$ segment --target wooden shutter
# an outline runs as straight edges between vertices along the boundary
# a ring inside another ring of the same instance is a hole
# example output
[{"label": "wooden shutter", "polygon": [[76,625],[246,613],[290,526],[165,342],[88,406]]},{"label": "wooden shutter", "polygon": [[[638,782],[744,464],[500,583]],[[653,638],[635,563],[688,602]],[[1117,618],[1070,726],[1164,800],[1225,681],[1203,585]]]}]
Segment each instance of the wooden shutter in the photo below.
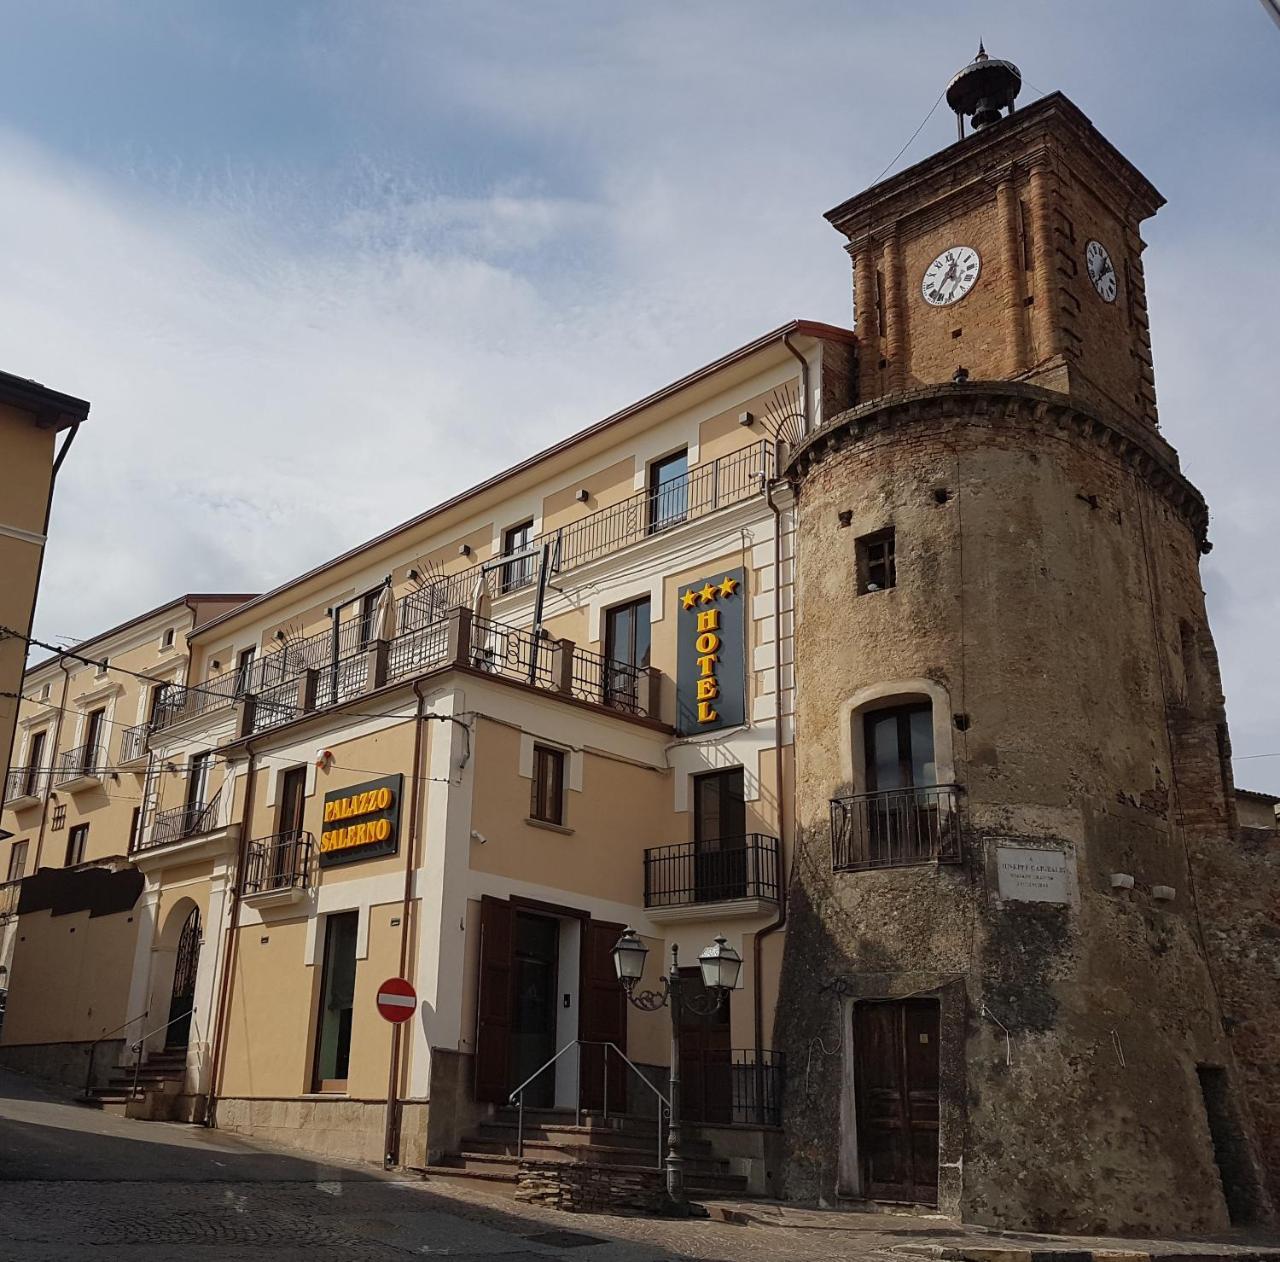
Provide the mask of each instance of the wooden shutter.
[{"label": "wooden shutter", "polygon": [[[579,1036],[584,1041],[597,1043],[612,1042],[625,1053],[628,1002],[616,975],[611,952],[626,926],[591,920],[583,922],[580,983]],[[585,1045],[582,1049],[581,1092],[583,1108],[602,1109],[604,1102],[605,1048]],[[625,1111],[630,1072],[618,1056],[610,1054],[608,1058],[608,1102],[610,1111]]]},{"label": "wooden shutter", "polygon": [[509,902],[485,896],[481,904],[481,935],[478,983],[475,1096],[477,1100],[505,1104],[513,1083],[509,1083],[512,994],[513,909]]}]

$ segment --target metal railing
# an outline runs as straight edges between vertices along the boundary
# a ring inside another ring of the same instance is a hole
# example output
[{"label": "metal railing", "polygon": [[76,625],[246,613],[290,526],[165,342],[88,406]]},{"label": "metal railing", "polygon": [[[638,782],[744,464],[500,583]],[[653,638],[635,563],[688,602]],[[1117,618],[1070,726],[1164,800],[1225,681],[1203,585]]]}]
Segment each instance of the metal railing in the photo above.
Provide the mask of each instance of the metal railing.
[{"label": "metal railing", "polygon": [[641,687],[645,669],[625,662],[617,661],[575,646],[571,671],[571,693],[578,699],[602,705],[628,713],[644,716],[646,711],[642,701]]},{"label": "metal railing", "polygon": [[14,767],[9,770],[5,782],[4,801],[8,802],[24,797],[39,797],[44,791],[50,774],[48,769],[37,767]]},{"label": "metal railing", "polygon": [[142,1051],[146,1041],[156,1034],[169,1030],[173,1026],[183,1021],[193,1022],[197,1011],[197,1006],[193,1003],[189,1011],[183,1012],[172,1018],[163,1025],[147,1032],[130,1046],[135,1058],[133,1081],[130,1099],[137,1099],[138,1093],[138,1083],[144,1057]]},{"label": "metal railing", "polygon": [[148,835],[139,837],[133,849],[139,851],[165,845],[209,832],[216,826],[221,789],[207,802],[196,802],[157,812]]},{"label": "metal railing", "polygon": [[778,901],[780,896],[779,842],[777,838],[760,833],[651,848],[644,852],[645,907],[656,908],[718,902],[748,898]]},{"label": "metal railing", "polygon": [[147,736],[150,729],[150,723],[143,723],[125,729],[121,737],[119,756],[119,762],[124,763],[140,759],[147,755]]},{"label": "metal railing", "polygon": [[861,870],[937,862],[959,862],[963,855],[958,799],[959,789],[954,785],[933,785],[860,794],[833,799],[829,802],[833,869],[837,871]]},{"label": "metal railing", "polygon": [[17,914],[21,886],[22,882],[21,877],[0,883],[0,923],[6,922],[14,918]]},{"label": "metal railing", "polygon": [[[91,1045],[88,1057],[84,1094],[85,1099],[92,1097],[92,1078],[97,1048],[100,1043],[123,1031],[136,1022],[144,1019],[150,1014],[148,1009],[102,1035],[97,1038]],[[135,1078],[135,1092],[136,1090],[136,1076]]]},{"label": "metal railing", "polygon": [[558,647],[557,642],[549,638],[538,638],[531,631],[484,618],[472,618],[471,637],[468,661],[473,668],[490,674],[501,675],[545,688],[554,688],[556,683],[555,664]]},{"label": "metal railing", "polygon": [[390,642],[387,665],[387,679],[391,681],[422,673],[444,664],[448,657],[449,637],[447,616],[443,616],[438,620],[416,629],[399,634]]},{"label": "metal railing", "polygon": [[[575,1124],[581,1128],[584,1108],[582,1102],[582,1047],[602,1048],[602,1118],[607,1121],[609,1116],[609,1056],[611,1052],[639,1079],[658,1101],[657,1127],[657,1167],[662,1168],[665,1152],[665,1121],[670,1117],[671,1101],[613,1042],[594,1040],[575,1040],[565,1045],[509,1094],[508,1103],[518,1107],[517,1136],[517,1161],[523,1158],[524,1114],[524,1095],[528,1088],[559,1061],[571,1048],[576,1049],[574,1094],[575,1102]],[[625,1092],[623,1106],[625,1111]]]},{"label": "metal railing", "polygon": [[682,1121],[698,1124],[781,1126],[784,1058],[781,1052],[763,1050],[758,1060],[754,1049],[703,1050],[681,1056]]},{"label": "metal railing", "polygon": [[313,847],[313,835],[306,831],[291,831],[251,840],[246,850],[245,869],[242,892],[247,895],[271,892],[306,886]]},{"label": "metal railing", "polygon": [[96,745],[81,745],[62,754],[59,763],[56,783],[63,784],[84,777],[99,777],[104,763],[102,746]]}]

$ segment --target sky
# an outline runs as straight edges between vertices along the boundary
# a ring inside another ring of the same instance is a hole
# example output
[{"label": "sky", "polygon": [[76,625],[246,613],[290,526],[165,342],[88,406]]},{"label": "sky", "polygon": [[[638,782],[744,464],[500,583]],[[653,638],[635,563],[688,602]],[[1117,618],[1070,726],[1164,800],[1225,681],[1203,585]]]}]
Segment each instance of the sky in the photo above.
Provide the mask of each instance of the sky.
[{"label": "sky", "polygon": [[1162,431],[1211,505],[1213,550],[1202,571],[1223,670],[1239,785],[1280,793],[1280,755],[1280,730],[1280,589],[1273,560],[1280,532],[1276,393],[1271,383],[1280,274],[1279,27],[1256,0],[911,0],[698,0],[358,0],[40,0],[0,0],[0,243],[0,367],[92,401],[92,411],[60,476],[35,630],[43,639],[82,639],[187,590],[264,591],[794,317],[851,323],[849,260],[821,213],[877,180],[919,126],[896,170],[952,142],[955,120],[937,98],[979,42],[1023,69],[1023,104],[1051,90],[1065,91],[1169,199],[1147,230],[1146,270]]}]

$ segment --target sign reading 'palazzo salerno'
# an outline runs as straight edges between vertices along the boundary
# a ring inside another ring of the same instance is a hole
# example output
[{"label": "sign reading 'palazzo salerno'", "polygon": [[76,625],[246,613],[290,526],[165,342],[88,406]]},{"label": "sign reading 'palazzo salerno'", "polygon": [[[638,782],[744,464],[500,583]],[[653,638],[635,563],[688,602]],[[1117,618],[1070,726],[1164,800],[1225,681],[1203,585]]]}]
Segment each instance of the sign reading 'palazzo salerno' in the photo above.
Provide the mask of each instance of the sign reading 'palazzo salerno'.
[{"label": "sign reading 'palazzo salerno'", "polygon": [[325,794],[318,862],[321,868],[397,853],[398,848],[403,774],[395,774]]},{"label": "sign reading 'palazzo salerno'", "polygon": [[683,736],[741,726],[745,721],[745,679],[746,595],[743,568],[718,573],[680,589],[677,622],[677,728]]}]

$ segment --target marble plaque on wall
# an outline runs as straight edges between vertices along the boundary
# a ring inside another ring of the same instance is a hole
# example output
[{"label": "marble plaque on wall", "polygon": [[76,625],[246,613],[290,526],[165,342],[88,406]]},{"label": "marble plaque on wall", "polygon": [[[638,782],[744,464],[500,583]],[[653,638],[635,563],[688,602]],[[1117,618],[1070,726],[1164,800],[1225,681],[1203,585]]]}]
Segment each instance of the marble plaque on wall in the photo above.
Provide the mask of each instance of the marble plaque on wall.
[{"label": "marble plaque on wall", "polygon": [[998,846],[996,857],[999,894],[1002,900],[1039,902],[1066,904],[1071,902],[1071,885],[1068,855],[1061,850]]}]

